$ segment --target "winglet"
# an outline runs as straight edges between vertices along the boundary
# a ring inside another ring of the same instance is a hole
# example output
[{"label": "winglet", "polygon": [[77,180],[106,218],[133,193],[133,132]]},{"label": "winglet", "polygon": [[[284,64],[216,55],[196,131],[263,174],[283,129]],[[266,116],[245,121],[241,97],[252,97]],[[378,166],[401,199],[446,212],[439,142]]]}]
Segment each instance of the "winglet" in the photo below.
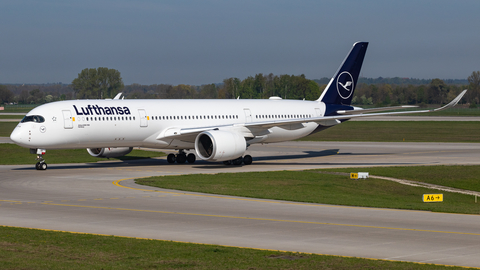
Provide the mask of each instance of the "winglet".
[{"label": "winglet", "polygon": [[113,99],[115,100],[120,99],[120,98],[122,94],[122,92],[118,93]]},{"label": "winglet", "polygon": [[439,111],[447,109],[452,107],[458,104],[458,103],[465,94],[467,91],[467,89],[465,89],[454,99],[451,102],[444,106],[443,107],[432,110],[430,111]]}]

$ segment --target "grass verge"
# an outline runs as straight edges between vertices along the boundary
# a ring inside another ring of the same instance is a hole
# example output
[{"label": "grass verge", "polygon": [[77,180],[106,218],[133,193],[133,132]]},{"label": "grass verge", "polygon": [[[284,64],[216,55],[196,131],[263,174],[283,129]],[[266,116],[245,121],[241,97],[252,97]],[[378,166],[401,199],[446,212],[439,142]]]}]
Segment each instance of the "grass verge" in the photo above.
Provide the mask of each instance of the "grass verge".
[{"label": "grass verge", "polygon": [[[480,192],[480,166],[465,166],[460,165],[456,166],[418,166],[396,167],[382,167],[368,168],[367,171],[372,175],[376,175],[404,179],[428,183],[450,187]],[[355,168],[353,169],[348,168],[344,169],[333,169],[321,170],[324,171],[328,171],[343,172],[347,173],[359,171],[365,171],[365,168]]]},{"label": "grass verge", "polygon": [[389,142],[470,142],[476,143],[480,142],[480,123],[472,121],[464,122],[440,121],[396,121],[392,122],[384,121],[370,121],[366,122],[356,121],[350,121],[303,138],[299,141],[366,141]]},{"label": "grass verge", "polygon": [[40,105],[41,104],[27,104],[23,105],[4,105],[4,110],[1,112],[8,113],[26,113],[30,111],[36,107]]},{"label": "grass verge", "polygon": [[[76,149],[70,150],[48,150],[45,157],[48,164],[71,163],[83,163],[103,161],[107,159],[93,157],[89,155],[86,149]],[[28,164],[34,164],[35,162],[36,155],[30,154],[28,149],[12,144],[0,144],[0,152],[5,153],[0,156],[0,164],[3,165]],[[133,151],[126,156],[112,159],[128,160],[137,159],[141,159],[165,156],[164,152],[157,152],[134,149]]]},{"label": "grass verge", "polygon": [[[474,214],[480,214],[480,203],[475,203],[475,197],[471,196],[403,185],[389,181],[371,178],[367,180],[351,180],[348,176],[321,173],[325,170],[308,171],[255,172],[227,174],[167,176],[137,179],[135,183],[151,186],[179,190],[257,198],[353,206],[417,210],[424,210],[438,212]],[[440,170],[439,167],[426,166],[417,168],[409,174],[410,180],[425,181],[466,188],[469,187],[474,190],[480,190],[479,183],[480,177],[479,166],[442,166],[446,176],[437,182],[436,176],[423,177],[433,171]],[[368,171],[374,174],[403,178],[402,173],[412,168],[393,167],[384,169],[388,171],[387,173],[370,168],[334,170],[348,172]],[[444,203],[422,203],[422,196],[426,193],[444,193]],[[464,175],[460,177],[455,172],[465,171]]]},{"label": "grass verge", "polygon": [[0,115],[0,119],[16,119],[20,121],[20,120],[24,118],[24,116],[22,115]]},{"label": "grass verge", "polygon": [[7,269],[173,269],[466,269],[459,267],[450,267],[434,265],[343,257],[272,251],[186,243],[107,236],[103,236],[7,227],[0,226],[0,269]]},{"label": "grass verge", "polygon": [[0,122],[0,137],[10,137],[10,135],[11,133],[18,124],[18,122]]},{"label": "grass verge", "polygon": [[[414,114],[410,114],[413,116],[465,116],[480,116],[480,108],[465,108],[455,107],[447,110],[438,111],[434,112],[426,113]],[[441,105],[437,105],[439,106],[428,108],[429,109],[435,109],[441,107]],[[423,108],[415,108],[415,110],[421,110],[425,108]]]}]

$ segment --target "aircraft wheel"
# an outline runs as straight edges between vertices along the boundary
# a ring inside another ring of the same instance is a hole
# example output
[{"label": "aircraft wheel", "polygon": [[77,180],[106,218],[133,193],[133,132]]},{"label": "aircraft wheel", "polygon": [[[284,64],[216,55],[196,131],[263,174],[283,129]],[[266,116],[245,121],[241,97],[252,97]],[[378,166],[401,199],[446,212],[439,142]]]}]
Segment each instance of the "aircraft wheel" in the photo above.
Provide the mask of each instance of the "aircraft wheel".
[{"label": "aircraft wheel", "polygon": [[171,163],[175,163],[176,158],[174,154],[169,154],[167,157],[167,162],[173,164]]},{"label": "aircraft wheel", "polygon": [[239,158],[238,158],[232,161],[233,165],[241,165],[243,161],[243,158],[241,157]]},{"label": "aircraft wheel", "polygon": [[252,158],[250,155],[245,155],[243,159],[243,163],[246,165],[248,165],[252,164],[253,159]]},{"label": "aircraft wheel", "polygon": [[187,155],[187,162],[190,163],[194,163],[196,160],[196,156],[192,153],[191,153]]},{"label": "aircraft wheel", "polygon": [[35,166],[36,169],[39,170],[46,170],[47,168],[47,164],[44,162],[37,162]]},{"label": "aircraft wheel", "polygon": [[223,161],[223,164],[226,165],[230,165],[233,163],[230,161]]},{"label": "aircraft wheel", "polygon": [[177,155],[176,158],[176,162],[180,164],[182,164],[186,162],[187,158],[185,154],[183,153],[181,153]]}]

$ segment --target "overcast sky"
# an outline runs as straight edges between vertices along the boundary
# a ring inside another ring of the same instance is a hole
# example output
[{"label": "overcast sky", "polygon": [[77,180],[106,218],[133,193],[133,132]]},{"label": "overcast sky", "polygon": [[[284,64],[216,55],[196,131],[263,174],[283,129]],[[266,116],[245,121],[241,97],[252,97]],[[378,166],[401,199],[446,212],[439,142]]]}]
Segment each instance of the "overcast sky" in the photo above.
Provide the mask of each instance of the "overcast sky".
[{"label": "overcast sky", "polygon": [[197,85],[220,82],[229,77],[245,78],[260,73],[299,75],[304,73],[308,79],[331,78],[355,41],[370,41],[361,75],[365,77],[404,77],[426,79],[465,79],[474,71],[480,70],[480,0],[385,1],[338,1],[268,1],[223,1],[95,0],[74,1],[64,0],[2,0],[0,6],[0,83],[70,83],[83,68],[107,67],[119,70],[125,84],[190,84]]}]

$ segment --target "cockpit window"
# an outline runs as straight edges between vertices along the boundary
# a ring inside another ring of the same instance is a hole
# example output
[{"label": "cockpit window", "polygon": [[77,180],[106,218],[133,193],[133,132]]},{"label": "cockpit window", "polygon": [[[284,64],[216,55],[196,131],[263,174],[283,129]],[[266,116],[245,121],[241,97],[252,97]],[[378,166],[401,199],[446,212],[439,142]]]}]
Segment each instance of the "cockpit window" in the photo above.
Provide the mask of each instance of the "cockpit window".
[{"label": "cockpit window", "polygon": [[30,116],[26,116],[22,119],[21,123],[32,122],[38,123],[42,123],[46,121],[45,120],[44,117],[43,117],[39,115],[28,115]]}]

